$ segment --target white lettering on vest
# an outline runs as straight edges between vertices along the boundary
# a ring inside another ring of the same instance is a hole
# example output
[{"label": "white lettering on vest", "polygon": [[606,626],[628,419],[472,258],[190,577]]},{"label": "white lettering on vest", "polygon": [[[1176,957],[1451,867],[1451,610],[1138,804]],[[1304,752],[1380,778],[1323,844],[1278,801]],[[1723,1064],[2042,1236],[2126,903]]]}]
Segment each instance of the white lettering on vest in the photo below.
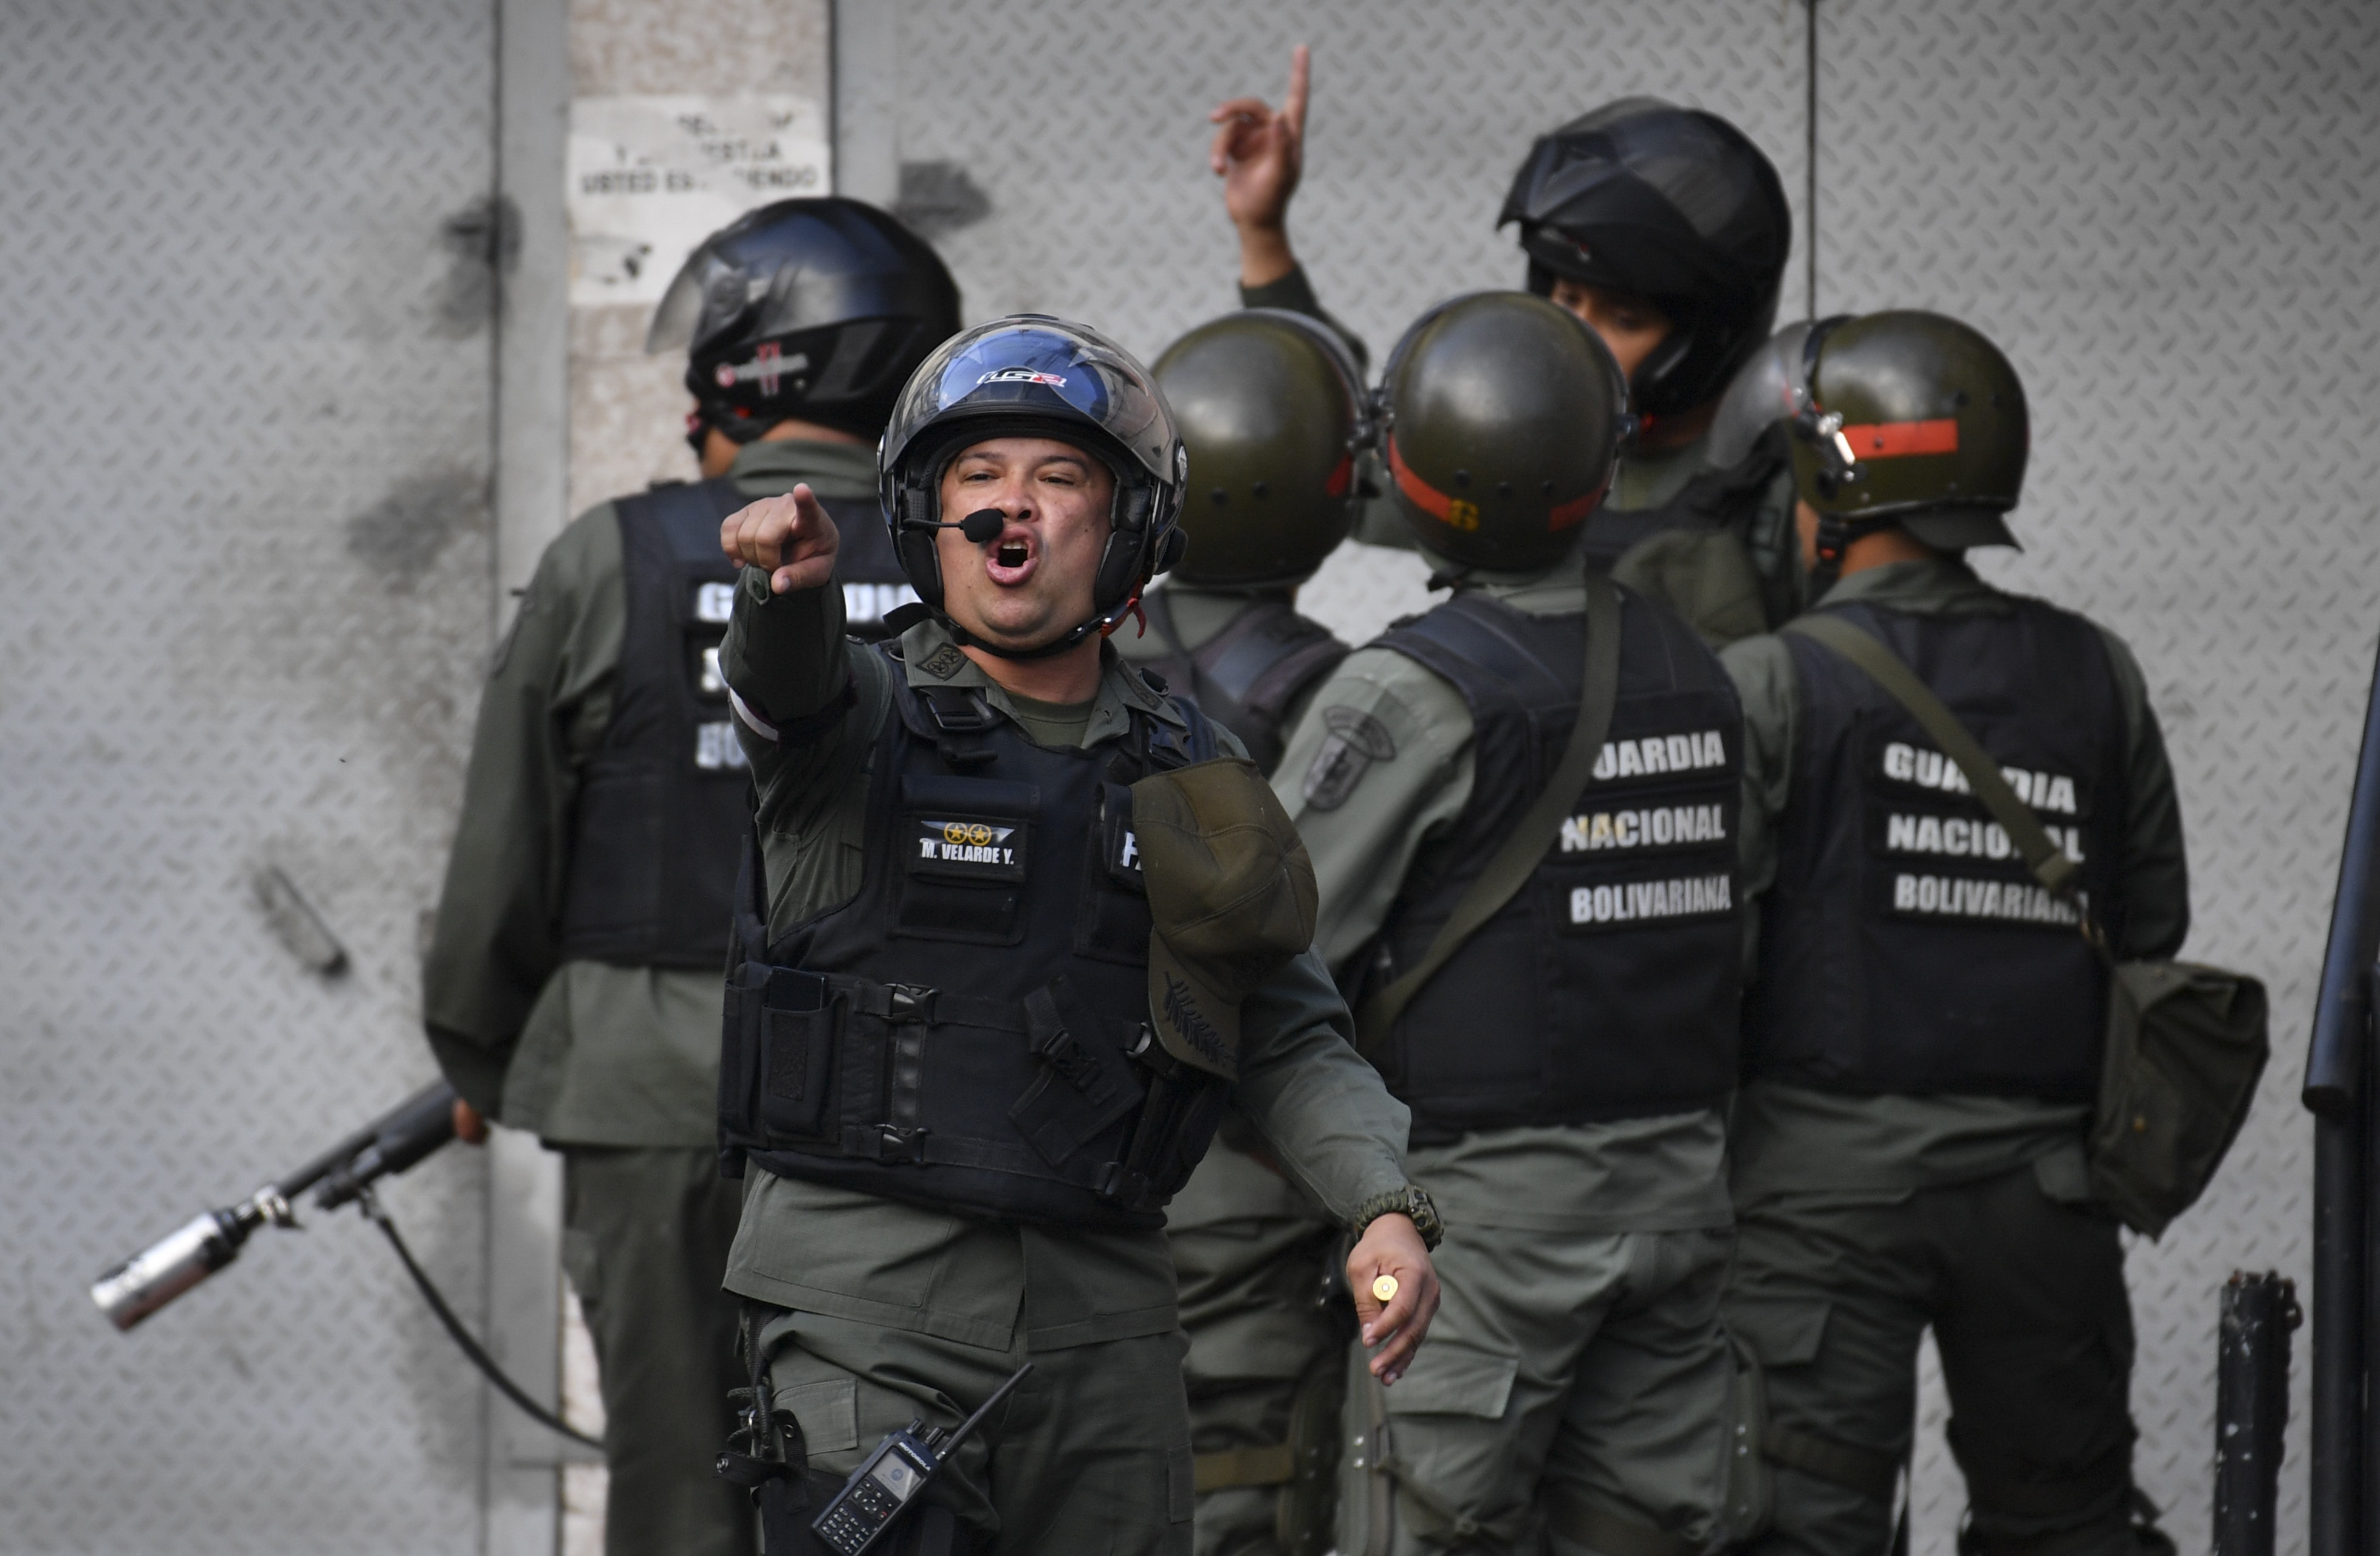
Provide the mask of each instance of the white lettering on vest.
[{"label": "white lettering on vest", "polygon": [[1606,781],[1617,777],[1677,773],[1725,766],[1726,760],[1723,733],[1715,729],[1674,735],[1608,741],[1600,750],[1591,774],[1596,781]]},{"label": "white lettering on vest", "polygon": [[722,721],[697,725],[696,766],[702,771],[716,771],[747,766],[747,757],[731,723]]},{"label": "white lettering on vest", "polygon": [[724,624],[731,619],[735,586],[730,583],[710,582],[698,585],[696,591],[694,614],[697,621],[710,624]]},{"label": "white lettering on vest", "polygon": [[1731,877],[1721,875],[1577,887],[1570,893],[1570,913],[1572,925],[1599,925],[1727,912],[1731,908]]},{"label": "white lettering on vest", "polygon": [[2034,884],[1941,876],[1896,874],[1893,888],[1893,910],[1912,915],[2070,926],[2080,921],[2075,906]]},{"label": "white lettering on vest", "polygon": [[856,626],[879,626],[891,611],[904,604],[917,601],[918,597],[909,585],[847,582],[843,587],[847,622]]},{"label": "white lettering on vest", "polygon": [[[1886,744],[1881,760],[1882,775],[1888,780],[1957,795],[1970,795],[1973,790],[1957,764],[1939,752],[1898,741]],[[2070,776],[2004,766],[2001,772],[2021,799],[2035,809],[2078,816],[2077,786]]]},{"label": "white lettering on vest", "polygon": [[1728,841],[1723,806],[1715,803],[1579,814],[1564,818],[1559,849],[1562,854]]},{"label": "white lettering on vest", "polygon": [[[1928,855],[2007,861],[2022,857],[2006,831],[1996,822],[1966,819],[1893,813],[1887,818],[1886,851],[1889,853]],[[2083,859],[2080,827],[2045,824],[2045,831],[2068,857],[2079,862]]]}]

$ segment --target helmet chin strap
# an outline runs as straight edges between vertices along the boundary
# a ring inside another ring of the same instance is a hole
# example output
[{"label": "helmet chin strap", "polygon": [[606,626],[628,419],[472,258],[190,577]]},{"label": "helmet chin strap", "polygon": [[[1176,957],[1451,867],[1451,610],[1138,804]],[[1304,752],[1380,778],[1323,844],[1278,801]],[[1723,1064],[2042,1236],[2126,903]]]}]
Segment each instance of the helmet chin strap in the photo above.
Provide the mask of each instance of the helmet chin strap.
[{"label": "helmet chin strap", "polygon": [[1850,546],[1861,539],[1891,526],[1891,518],[1854,519],[1836,513],[1820,514],[1815,537],[1815,559],[1808,573],[1810,590],[1805,603],[1815,606],[1840,579],[1842,565]]}]

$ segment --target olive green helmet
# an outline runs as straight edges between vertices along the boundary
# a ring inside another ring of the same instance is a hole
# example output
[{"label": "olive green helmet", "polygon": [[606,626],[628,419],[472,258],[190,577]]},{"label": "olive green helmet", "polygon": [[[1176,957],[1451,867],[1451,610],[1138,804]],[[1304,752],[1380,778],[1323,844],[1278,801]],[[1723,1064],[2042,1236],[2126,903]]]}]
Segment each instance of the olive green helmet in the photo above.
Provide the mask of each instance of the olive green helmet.
[{"label": "olive green helmet", "polygon": [[1381,388],[1386,452],[1399,507],[1426,550],[1459,564],[1499,571],[1533,571],[1550,565],[1569,551],[1609,487],[1625,425],[1626,386],[1616,362],[1593,330],[1548,300],[1523,292],[1489,291],[1455,298],[1428,311],[1408,330],[1389,361]]},{"label": "olive green helmet", "polygon": [[1798,493],[1845,542],[1890,523],[1939,549],[2016,543],[2001,516],[2018,504],[2029,446],[2028,417],[2022,383],[2008,359],[1983,334],[1962,322],[1930,311],[1899,310],[1820,322],[1803,338],[1794,465]]},{"label": "olive green helmet", "polygon": [[1354,456],[1370,437],[1362,381],[1346,346],[1329,327],[1296,312],[1259,308],[1227,314],[1190,331],[1165,350],[1152,370],[1189,456],[1182,525],[1189,546],[1172,576],[1186,583],[1232,586],[1291,582],[1308,577],[1350,532],[1361,499],[1354,477]]}]

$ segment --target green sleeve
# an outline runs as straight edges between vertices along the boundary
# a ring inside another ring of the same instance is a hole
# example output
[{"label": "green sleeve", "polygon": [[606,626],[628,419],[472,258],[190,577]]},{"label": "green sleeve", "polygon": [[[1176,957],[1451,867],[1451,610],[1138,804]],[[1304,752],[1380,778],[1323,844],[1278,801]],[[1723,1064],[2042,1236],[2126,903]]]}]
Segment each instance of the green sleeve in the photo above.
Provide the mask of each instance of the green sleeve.
[{"label": "green sleeve", "polygon": [[481,696],[461,810],[423,972],[424,1021],[431,1046],[446,1076],[473,1106],[492,1117],[501,1112],[504,1076],[531,1006],[560,962],[559,924],[580,764],[602,738],[625,625],[616,513],[606,504],[583,516],[547,549],[499,650]]},{"label": "green sleeve", "polygon": [[[1319,896],[1316,944],[1327,965],[1341,974],[1379,930],[1425,845],[1462,814],[1473,785],[1471,718],[1458,693],[1442,679],[1394,650],[1366,648],[1347,657],[1317,694],[1289,739],[1272,784],[1300,833],[1315,869]],[[1367,757],[1330,726],[1332,719],[1362,727],[1381,755]]]},{"label": "green sleeve", "polygon": [[2119,954],[2127,959],[2166,959],[2179,954],[2190,927],[2189,888],[2182,825],[2174,774],[2140,666],[2127,644],[2102,627],[2124,718],[2128,806],[2119,880],[2126,915]]},{"label": "green sleeve", "polygon": [[1774,634],[1742,638],[1720,650],[1720,660],[1735,685],[1742,713],[1744,759],[1739,825],[1739,849],[1746,909],[1747,972],[1752,967],[1756,948],[1760,899],[1776,881],[1778,828],[1790,796],[1791,768],[1800,711],[1798,686],[1789,647]]},{"label": "green sleeve", "polygon": [[[834,586],[774,594],[767,572],[748,567],[743,571],[720,663],[756,789],[755,821],[766,860],[771,930],[777,932],[856,895],[863,878],[868,755],[891,707],[892,677],[880,656],[844,638],[842,591]],[[848,707],[832,707],[849,687]]]},{"label": "green sleeve", "polygon": [[1403,1185],[1409,1111],[1388,1093],[1378,1073],[1352,1047],[1352,1019],[1319,955],[1310,952],[1293,960],[1242,1004],[1242,1072],[1234,1092],[1234,1105],[1255,1124],[1294,1181],[1343,1224],[1365,1201]]}]

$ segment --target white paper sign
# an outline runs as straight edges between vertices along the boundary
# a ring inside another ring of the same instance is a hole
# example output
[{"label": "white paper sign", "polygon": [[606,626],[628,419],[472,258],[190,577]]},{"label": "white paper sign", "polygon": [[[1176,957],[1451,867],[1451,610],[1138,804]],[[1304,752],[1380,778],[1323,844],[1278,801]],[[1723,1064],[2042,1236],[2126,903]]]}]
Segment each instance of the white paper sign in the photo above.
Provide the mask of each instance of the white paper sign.
[{"label": "white paper sign", "polygon": [[831,155],[823,107],[809,98],[788,94],[646,95],[577,98],[572,103],[567,158],[567,205],[572,238],[571,304],[657,303],[687,254],[707,237],[747,210],[783,199],[831,193]]}]

